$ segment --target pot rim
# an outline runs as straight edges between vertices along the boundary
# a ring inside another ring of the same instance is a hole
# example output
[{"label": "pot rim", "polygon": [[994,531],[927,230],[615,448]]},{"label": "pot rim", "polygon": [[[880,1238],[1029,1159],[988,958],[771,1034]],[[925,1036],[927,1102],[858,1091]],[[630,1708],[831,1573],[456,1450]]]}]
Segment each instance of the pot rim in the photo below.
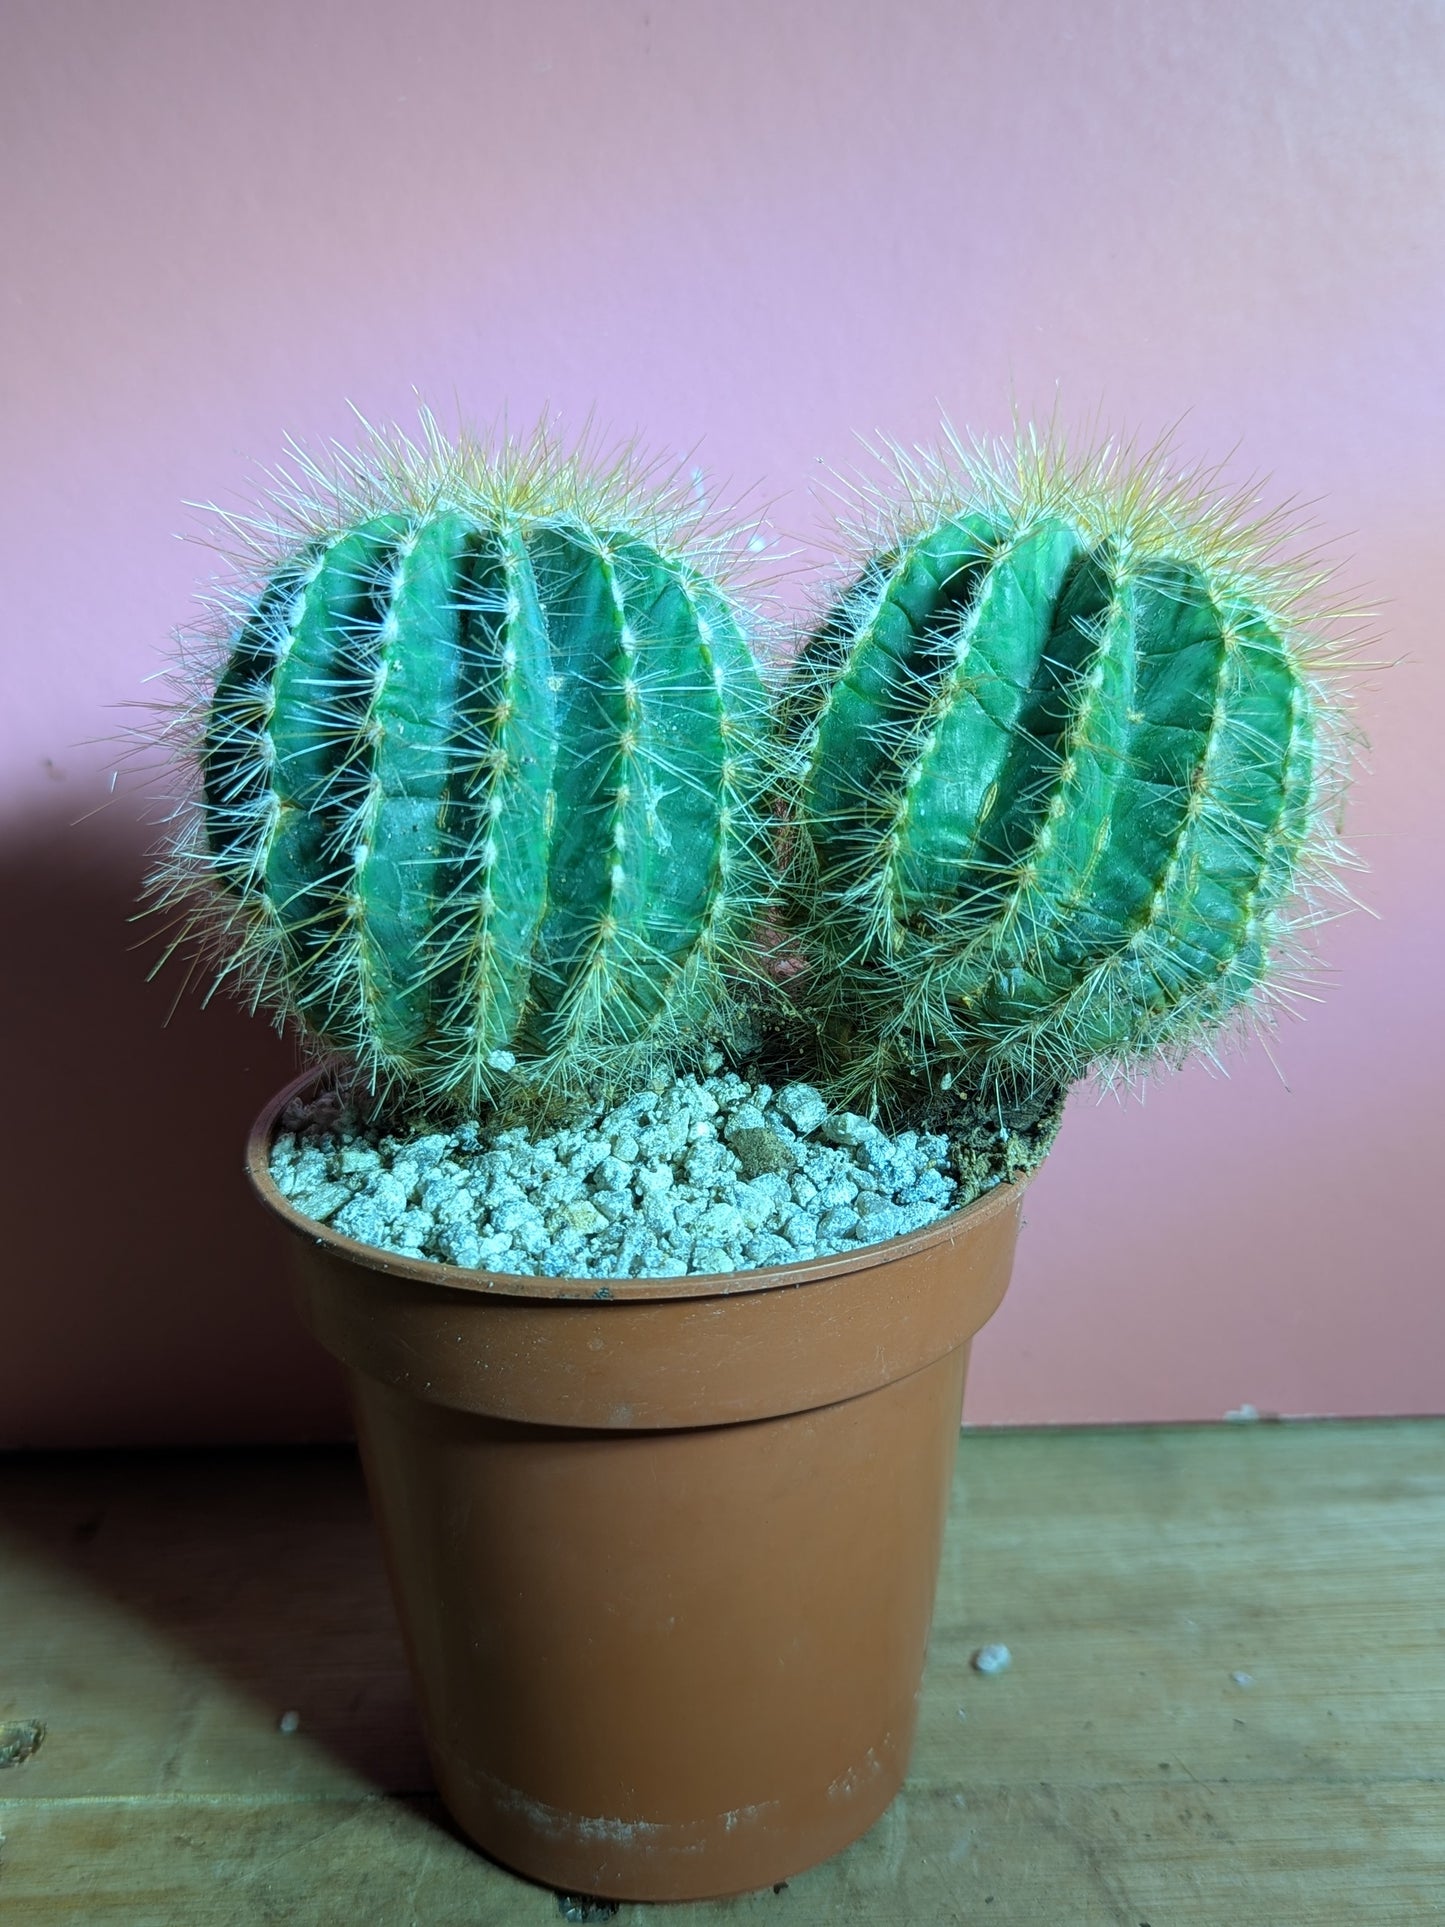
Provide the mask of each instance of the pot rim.
[{"label": "pot rim", "polygon": [[300,1237],[331,1248],[338,1257],[373,1271],[435,1287],[494,1297],[591,1301],[639,1301],[731,1296],[795,1287],[896,1262],[939,1244],[949,1244],[1013,1205],[1035,1175],[1033,1171],[997,1184],[969,1204],[946,1214],[920,1229],[848,1251],[792,1263],[725,1273],[649,1278],[583,1278],[475,1270],[439,1260],[405,1257],[351,1238],[299,1212],[279,1190],[270,1174],[269,1156],[277,1122],[286,1105],[325,1075],[325,1065],[308,1068],[283,1087],[262,1109],[248,1133],[245,1154],[246,1178],[264,1206]]}]

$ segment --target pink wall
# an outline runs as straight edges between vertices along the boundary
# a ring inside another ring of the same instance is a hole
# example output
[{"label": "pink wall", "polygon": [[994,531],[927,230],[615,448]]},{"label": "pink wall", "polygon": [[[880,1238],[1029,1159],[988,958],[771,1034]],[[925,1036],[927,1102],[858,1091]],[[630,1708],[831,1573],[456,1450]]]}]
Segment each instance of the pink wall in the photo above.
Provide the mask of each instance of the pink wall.
[{"label": "pink wall", "polygon": [[295,1325],[235,1169],[245,1124],[288,1062],[264,1027],[190,1001],[162,1028],[178,982],[148,986],[125,919],[144,838],[131,788],[102,811],[117,729],[204,572],[204,555],[173,540],[187,498],[236,498],[286,435],[348,435],[348,399],[372,417],[410,417],[415,389],[442,412],[530,420],[546,402],[703,456],[720,475],[768,482],[781,524],[814,543],[825,518],[807,490],[817,462],[849,463],[855,429],[928,436],[940,400],[961,424],[1005,428],[1009,400],[1154,431],[1181,415],[1184,454],[1224,455],[1321,505],[1402,664],[1361,695],[1377,765],[1351,821],[1374,910],[1327,935],[1337,988],[1274,1047],[1286,1084],[1257,1049],[1227,1082],[1194,1070],[1123,1107],[1078,1094],[1064,1139],[1036,1188],[1014,1291],[977,1350],[969,1416],[979,1422],[1219,1417],[1227,1408],[1364,1414],[1445,1409],[1445,1310],[1439,1232],[1445,668],[1436,635],[1445,418],[1445,16],[1431,4],[1177,0],[647,3],[324,0],[10,0],[0,32],[5,301],[0,306],[6,621],[0,826],[7,1086],[4,1228],[12,1264],[0,1357],[0,1443],[324,1436],[345,1424],[336,1382]]}]

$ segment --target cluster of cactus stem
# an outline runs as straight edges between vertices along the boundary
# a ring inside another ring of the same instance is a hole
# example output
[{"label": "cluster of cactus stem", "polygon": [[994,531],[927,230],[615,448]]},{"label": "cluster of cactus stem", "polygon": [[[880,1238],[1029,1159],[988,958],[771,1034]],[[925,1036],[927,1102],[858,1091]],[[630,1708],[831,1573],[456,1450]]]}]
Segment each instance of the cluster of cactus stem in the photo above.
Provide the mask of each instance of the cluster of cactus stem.
[{"label": "cluster of cactus stem", "polygon": [[[450,446],[427,416],[421,446],[394,435],[324,473],[307,459],[278,519],[231,522],[252,550],[245,590],[224,594],[180,724],[198,780],[157,872],[156,895],[208,938],[221,970],[380,1098],[505,1117],[591,1104],[743,1038],[760,999],[781,999],[812,1042],[811,1072],[839,1100],[875,1115],[960,1084],[1026,1101],[1089,1074],[1178,1060],[1243,1015],[1269,1017],[1345,859],[1333,831],[1344,758],[1301,572],[1269,564],[1269,533],[1208,489],[1106,450],[1072,463],[1051,440],[896,460],[896,487],[862,536],[851,579],[770,699],[752,610],[731,584],[736,544],[699,521],[695,503],[626,460],[608,470],[547,443]],[[779,992],[760,930],[768,924],[805,967]]]}]

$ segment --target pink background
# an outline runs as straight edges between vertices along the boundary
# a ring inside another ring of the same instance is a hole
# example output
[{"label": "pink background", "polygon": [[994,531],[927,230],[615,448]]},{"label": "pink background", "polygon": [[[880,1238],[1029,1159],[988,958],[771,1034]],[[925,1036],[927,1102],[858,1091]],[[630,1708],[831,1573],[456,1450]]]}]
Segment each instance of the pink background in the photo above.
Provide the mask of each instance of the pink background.
[{"label": "pink background", "polygon": [[206,570],[205,554],[174,541],[188,498],[240,500],[285,436],[349,435],[348,400],[372,417],[412,418],[415,390],[446,416],[532,418],[545,403],[701,456],[719,476],[767,482],[782,527],[816,544],[826,513],[808,491],[818,463],[850,464],[856,429],[927,438],[939,408],[985,432],[1007,427],[1010,402],[1155,432],[1181,416],[1180,449],[1273,474],[1272,493],[1316,498],[1399,666],[1360,693],[1375,769],[1350,820],[1371,908],[1326,935],[1336,985],[1313,1020],[1239,1061],[1229,1081],[1195,1069],[1122,1106],[1078,1093],[1063,1140],[1034,1190],[1013,1292],[975,1351],[973,1423],[1218,1418],[1231,1408],[1342,1414],[1445,1410],[1445,1266],[1440,1259],[1444,672],[1438,626],[1445,427],[1445,13],[1401,0],[840,3],[533,0],[519,6],[361,0],[10,0],[0,38],[3,102],[4,664],[0,822],[6,1301],[0,1355],[0,1445],[333,1436],[346,1426],[336,1378],[293,1321],[271,1243],[237,1175],[244,1128],[290,1062],[263,1025],[186,997],[164,1027],[181,978],[149,986],[126,919],[147,837],[133,786],[105,802],[116,733]]}]

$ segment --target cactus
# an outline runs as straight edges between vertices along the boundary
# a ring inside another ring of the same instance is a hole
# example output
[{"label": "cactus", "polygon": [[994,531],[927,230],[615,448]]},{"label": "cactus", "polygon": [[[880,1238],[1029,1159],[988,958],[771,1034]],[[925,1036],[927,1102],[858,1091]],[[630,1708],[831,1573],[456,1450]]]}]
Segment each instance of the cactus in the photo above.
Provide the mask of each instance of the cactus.
[{"label": "cactus", "polygon": [[868,534],[864,565],[803,650],[782,708],[796,764],[788,900],[839,1091],[869,1108],[909,1083],[946,1087],[957,1078],[1018,1094],[1177,1061],[1237,1020],[1267,1017],[1284,998],[1308,928],[1326,912],[1346,856],[1334,834],[1348,739],[1325,676],[1339,652],[1307,610],[1321,577],[1279,556],[1281,527],[1249,520],[1244,497],[1218,499],[1214,477],[1169,478],[1163,451],[1137,462],[1113,449],[1071,463],[1056,437],[1026,434],[1010,450],[958,443],[916,460],[895,450],[907,506]]},{"label": "cactus", "polygon": [[562,457],[542,435],[529,446],[448,445],[426,415],[423,443],[373,431],[372,449],[327,471],[301,455],[301,481],[285,476],[270,518],[229,520],[252,554],[244,592],[224,591],[177,727],[200,778],[152,884],[163,906],[183,905],[183,937],[199,931],[229,977],[322,1051],[343,1054],[363,1091],[452,1111],[517,1113],[596,1101],[645,1077],[657,1058],[685,1064],[730,1023],[751,965],[747,937],[766,888],[767,705],[742,606],[723,585],[730,548],[693,503],[626,458],[607,472],[583,450]]}]

